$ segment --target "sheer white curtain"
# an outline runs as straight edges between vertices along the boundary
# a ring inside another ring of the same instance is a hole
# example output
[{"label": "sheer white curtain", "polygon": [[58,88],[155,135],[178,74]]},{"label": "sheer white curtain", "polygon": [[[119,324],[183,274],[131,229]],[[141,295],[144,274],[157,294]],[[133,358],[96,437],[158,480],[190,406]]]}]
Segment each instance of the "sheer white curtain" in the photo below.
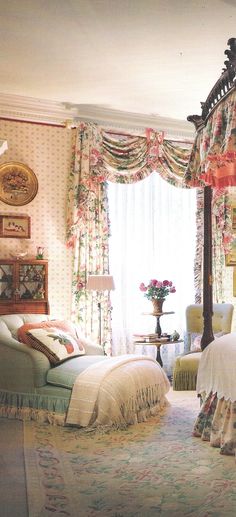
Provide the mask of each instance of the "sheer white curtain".
[{"label": "sheer white curtain", "polygon": [[[147,178],[134,184],[125,184],[109,183],[108,194],[111,227],[110,248],[110,271],[114,277],[116,289],[111,293],[112,311],[112,349],[114,355],[125,353],[143,353],[156,356],[156,348],[151,346],[139,347],[133,345],[132,334],[140,332],[155,332],[156,318],[148,313],[152,312],[152,305],[138,288],[141,282],[147,283],[151,278],[171,280],[176,288],[176,293],[168,296],[163,307],[165,311],[175,311],[170,315],[162,315],[161,320],[161,327],[163,332],[171,333],[176,330],[183,336],[185,325],[185,310],[187,305],[194,302],[194,277],[193,273],[196,227],[195,221],[196,203],[196,189],[181,189],[170,185],[155,172]],[[171,373],[172,364],[175,355],[184,351],[183,344],[162,346],[162,359],[167,373]]]}]

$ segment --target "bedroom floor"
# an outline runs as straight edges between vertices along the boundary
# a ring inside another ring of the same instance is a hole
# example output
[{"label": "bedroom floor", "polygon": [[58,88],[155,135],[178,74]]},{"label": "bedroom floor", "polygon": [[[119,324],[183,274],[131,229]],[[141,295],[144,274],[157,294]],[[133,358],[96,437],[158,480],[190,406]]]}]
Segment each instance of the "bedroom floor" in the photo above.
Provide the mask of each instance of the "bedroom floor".
[{"label": "bedroom floor", "polygon": [[[0,499],[1,503],[0,512],[0,517],[28,517],[27,495],[24,458],[23,433],[23,422],[0,418]],[[199,498],[203,489],[205,496],[205,505],[210,499],[210,507],[206,505],[207,513],[196,512],[191,509],[191,501],[189,501],[189,509],[187,513],[169,512],[169,507],[164,511],[163,516],[184,516],[198,517],[205,515],[217,517],[233,517],[236,513],[236,500],[234,507],[231,503],[235,500],[236,472],[234,458],[220,455],[218,449],[210,448],[211,468],[215,481],[212,486],[209,485],[209,494],[205,495],[207,485],[202,481],[203,487],[199,486]],[[192,426],[192,413],[187,409],[191,406],[195,406],[197,412],[198,402],[196,398],[196,392],[176,392],[171,389],[167,396],[173,408],[171,411],[172,425],[162,424],[161,435],[167,446],[166,452],[168,452],[168,442],[170,446],[172,460],[167,466],[167,478],[169,474],[176,479],[176,470],[178,466],[173,460],[174,456],[180,454],[188,455],[187,441],[192,439],[188,438],[182,444],[183,450],[179,452],[172,449],[178,446],[179,426],[182,430],[181,418],[185,421],[186,426],[185,431],[186,437],[190,437]],[[196,446],[201,457],[200,466],[195,465],[197,458],[190,457],[188,461],[194,471],[192,475],[200,479],[206,475],[209,461],[209,444],[197,440]],[[144,440],[143,447],[153,447],[153,454],[158,462],[158,454],[161,454],[160,462],[164,457],[157,440],[151,443],[152,431],[149,423],[149,431],[138,432],[137,425],[135,433],[136,439]],[[130,516],[137,517],[137,514],[132,512],[116,513],[116,507],[112,512],[100,511],[95,514],[103,517],[109,516],[113,517],[117,516],[122,517]],[[171,484],[171,493],[173,497],[179,497],[179,491],[184,490],[185,498],[189,498],[185,483],[179,487]],[[106,489],[113,480],[106,478],[104,488],[104,508],[111,495]],[[106,449],[108,455],[108,449],[114,441],[114,447],[120,447],[115,435],[113,440],[108,436],[104,436],[104,444],[110,444]],[[145,503],[148,509],[145,516],[156,516],[160,512],[149,508],[150,504],[148,496]],[[215,482],[219,488],[227,485],[227,498],[225,499],[218,489],[215,493]],[[212,504],[230,504],[230,511],[228,505],[224,512],[222,507],[217,509],[216,514],[212,508]],[[84,444],[78,456],[90,461]],[[78,513],[79,517],[89,517],[94,514],[83,510]],[[138,468],[138,457],[133,458],[129,468],[134,464]],[[141,479],[139,488],[136,482],[136,489],[144,490],[143,483]],[[121,450],[125,452],[122,446],[124,439],[121,434]],[[45,517],[49,513],[40,512],[41,517]],[[101,445],[99,445],[98,452],[101,460]],[[38,513],[33,515],[32,512],[30,517],[39,517]],[[89,469],[83,475],[89,477]],[[153,433],[157,435],[157,429],[153,428]],[[121,463],[122,469],[124,459],[122,456]],[[155,491],[155,500],[159,493]],[[95,472],[91,471],[92,479]],[[95,455],[92,461],[97,461]],[[230,475],[230,481],[225,478]],[[210,496],[211,489],[214,497]],[[181,470],[177,473],[181,477]],[[108,464],[112,461],[107,458]],[[175,413],[177,406],[179,412]],[[229,474],[225,476],[226,469]],[[79,477],[83,474],[80,470]],[[81,497],[78,493],[75,497]],[[191,477],[190,472],[186,475]],[[143,462],[141,456],[139,461]],[[138,517],[144,517],[143,515],[138,515]],[[144,443],[147,437],[147,444]],[[149,490],[152,483],[149,483]],[[72,517],[77,517],[77,513]],[[117,479],[117,474],[114,479]]]}]

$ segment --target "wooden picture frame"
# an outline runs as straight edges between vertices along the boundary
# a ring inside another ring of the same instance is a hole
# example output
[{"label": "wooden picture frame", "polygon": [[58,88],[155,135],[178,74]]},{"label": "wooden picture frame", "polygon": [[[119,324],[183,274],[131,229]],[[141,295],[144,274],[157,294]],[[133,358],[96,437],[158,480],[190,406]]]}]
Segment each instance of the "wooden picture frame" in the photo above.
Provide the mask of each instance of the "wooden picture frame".
[{"label": "wooden picture frame", "polygon": [[12,161],[0,165],[0,201],[1,201],[9,205],[17,206],[21,206],[27,204],[33,200],[37,193],[38,189],[38,181],[36,176],[32,170],[26,165],[22,163]]},{"label": "wooden picture frame", "polygon": [[2,214],[4,215],[0,215],[0,238],[21,238],[29,239],[31,235],[31,230],[30,217],[27,215],[8,215]]},{"label": "wooden picture frame", "polygon": [[234,239],[231,244],[231,249],[229,253],[225,256],[225,262],[226,266],[236,266],[236,236],[235,234]]},{"label": "wooden picture frame", "polygon": [[234,230],[236,230],[236,204],[232,204],[231,207],[231,212],[232,228]]}]

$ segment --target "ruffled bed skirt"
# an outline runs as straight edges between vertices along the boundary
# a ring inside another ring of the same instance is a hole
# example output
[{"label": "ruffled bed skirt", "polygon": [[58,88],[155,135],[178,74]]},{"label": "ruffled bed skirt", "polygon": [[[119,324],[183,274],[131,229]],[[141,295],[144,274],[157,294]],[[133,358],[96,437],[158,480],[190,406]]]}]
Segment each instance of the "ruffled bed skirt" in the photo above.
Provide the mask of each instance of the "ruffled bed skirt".
[{"label": "ruffled bed skirt", "polygon": [[[62,426],[71,426],[66,423],[66,418],[68,407],[68,399],[60,399],[56,397],[34,394],[5,392],[0,391],[0,417],[25,421],[36,421],[42,424],[48,424]],[[86,428],[82,428],[78,425],[78,430],[85,433],[94,432],[107,432],[116,429],[126,429],[129,425],[139,423],[157,415],[161,414],[161,411],[170,404],[164,395],[160,400],[144,408],[141,403],[139,408],[135,407],[126,407],[122,408],[125,419],[125,423],[119,423],[115,422],[113,425],[99,425],[95,427],[91,426]]]},{"label": "ruffled bed skirt", "polygon": [[57,397],[35,394],[15,393],[4,391],[0,391],[0,417],[24,420],[33,420],[42,423],[49,423],[53,425],[65,426],[66,413],[68,408],[68,399],[64,399]]},{"label": "ruffled bed skirt", "polygon": [[224,398],[218,399],[217,394],[210,393],[203,401],[199,414],[194,425],[193,436],[197,437],[201,437],[202,440],[209,441],[211,446],[220,448],[220,453],[227,455],[235,455],[236,449],[236,402],[226,401]]}]

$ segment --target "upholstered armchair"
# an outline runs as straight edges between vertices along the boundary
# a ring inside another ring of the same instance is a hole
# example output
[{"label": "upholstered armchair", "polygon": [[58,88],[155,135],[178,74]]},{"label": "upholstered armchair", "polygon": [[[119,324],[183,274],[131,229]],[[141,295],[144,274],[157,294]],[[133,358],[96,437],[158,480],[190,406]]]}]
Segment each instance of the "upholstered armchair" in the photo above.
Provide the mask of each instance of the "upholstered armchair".
[{"label": "upholstered armchair", "polygon": [[[201,357],[201,353],[200,343],[203,330],[203,308],[202,304],[188,305],[186,309],[186,329],[185,338],[186,348],[189,352],[177,357],[175,361],[173,372],[173,390],[195,390],[199,362]],[[214,336],[216,338],[231,332],[232,319],[234,307],[231,303],[213,304],[213,315],[212,324]]]}]

